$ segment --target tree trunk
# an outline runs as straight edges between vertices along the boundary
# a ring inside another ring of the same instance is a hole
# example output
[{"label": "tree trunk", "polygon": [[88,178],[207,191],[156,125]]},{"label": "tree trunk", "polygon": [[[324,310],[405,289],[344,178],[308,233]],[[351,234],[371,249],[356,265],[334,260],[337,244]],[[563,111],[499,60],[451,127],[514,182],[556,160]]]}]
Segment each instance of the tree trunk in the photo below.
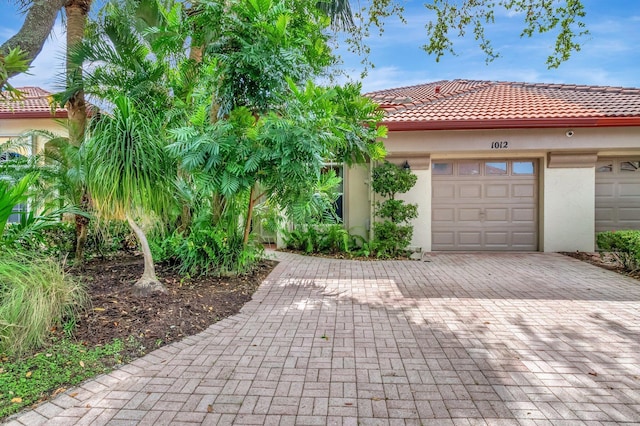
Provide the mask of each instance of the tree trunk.
[{"label": "tree trunk", "polygon": [[246,220],[245,225],[243,240],[243,245],[246,246],[249,240],[250,230],[251,232],[252,213],[255,203],[255,201],[253,197],[254,193],[254,186],[252,186],[250,190],[249,198],[249,202]]},{"label": "tree trunk", "polygon": [[[67,88],[78,88],[68,101],[66,107],[68,114],[68,121],[69,143],[74,146],[79,147],[84,140],[87,118],[85,98],[82,86],[82,69],[81,64],[76,64],[71,61],[70,54],[73,48],[82,42],[84,35],[88,14],[92,0],[68,0],[65,5],[65,11],[67,18],[67,26],[66,37],[67,45],[66,60]],[[89,219],[76,214],[76,236],[77,234],[75,257],[76,263],[81,266],[84,261],[84,250],[87,238]],[[89,194],[84,188],[80,207],[83,212],[88,212],[89,202]]]},{"label": "tree trunk", "polygon": [[65,6],[65,10],[67,17],[67,56],[66,61],[67,83],[67,88],[78,88],[69,100],[66,106],[68,113],[69,140],[72,146],[79,147],[83,141],[86,125],[86,106],[82,84],[82,66],[71,61],[70,54],[74,47],[81,43],[83,39],[86,25],[87,17],[91,4],[91,0],[68,0]]},{"label": "tree trunk", "polygon": [[[88,226],[90,222],[89,218],[79,215],[75,215],[76,233],[75,259],[74,266],[82,266],[84,263],[84,249],[86,244],[88,233]],[[80,209],[84,212],[88,212],[90,201],[88,192],[84,188],[80,205]]]},{"label": "tree trunk", "polygon": [[161,284],[157,278],[150,248],[144,231],[138,226],[132,218],[127,215],[126,220],[140,243],[144,258],[144,269],[142,277],[135,283],[132,289],[132,293],[136,296],[141,297],[146,297],[151,295],[156,292],[165,293],[167,292],[166,288]]},{"label": "tree trunk", "polygon": [[[30,5],[23,24],[19,31],[12,37],[0,46],[0,58],[11,49],[18,47],[27,54],[29,65],[33,61],[40,52],[45,42],[49,36],[55,23],[58,13],[65,4],[67,0],[34,0]],[[12,73],[10,77],[18,73]]]}]

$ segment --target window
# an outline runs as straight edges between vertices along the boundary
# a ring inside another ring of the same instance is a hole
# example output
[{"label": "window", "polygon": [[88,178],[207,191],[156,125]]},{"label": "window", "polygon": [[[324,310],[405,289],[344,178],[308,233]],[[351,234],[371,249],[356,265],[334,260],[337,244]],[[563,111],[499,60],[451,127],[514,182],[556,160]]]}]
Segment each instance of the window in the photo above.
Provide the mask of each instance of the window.
[{"label": "window", "polygon": [[[23,203],[15,206],[12,210],[12,214],[7,218],[7,223],[19,223],[27,210],[27,205]],[[20,159],[25,157],[20,154],[15,152],[8,151],[0,153],[0,163],[6,163],[10,161]],[[12,183],[12,179],[7,176],[0,176],[0,179],[5,179]]]},{"label": "window", "polygon": [[534,161],[515,161],[512,163],[513,173],[515,175],[534,175]]},{"label": "window", "polygon": [[620,171],[623,172],[637,172],[640,168],[640,161],[625,161],[620,163]]},{"label": "window", "polygon": [[344,169],[343,165],[333,164],[329,164],[322,168],[322,173],[325,174],[330,171],[334,172],[336,176],[340,178],[340,182],[335,190],[338,194],[337,198],[333,205],[333,213],[338,221],[343,224],[344,220]]},{"label": "window", "polygon": [[507,163],[505,162],[487,162],[485,165],[485,174],[488,175],[506,175],[507,173]]},{"label": "window", "polygon": [[451,175],[453,170],[453,168],[452,163],[433,163],[432,166],[432,174],[437,175]]},{"label": "window", "polygon": [[480,163],[478,162],[460,162],[458,166],[458,174],[461,175],[479,175],[480,173]]},{"label": "window", "polygon": [[596,163],[596,172],[599,173],[604,173],[613,172],[613,162],[611,161],[600,161]]}]

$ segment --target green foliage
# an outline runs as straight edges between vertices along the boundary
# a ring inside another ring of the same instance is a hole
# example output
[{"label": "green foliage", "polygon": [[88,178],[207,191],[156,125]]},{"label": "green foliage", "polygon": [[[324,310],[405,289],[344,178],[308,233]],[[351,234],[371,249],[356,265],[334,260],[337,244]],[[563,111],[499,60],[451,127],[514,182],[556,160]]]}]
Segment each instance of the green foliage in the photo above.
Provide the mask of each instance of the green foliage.
[{"label": "green foliage", "polygon": [[375,202],[375,216],[384,220],[374,222],[374,239],[370,244],[378,257],[395,257],[405,254],[413,235],[413,227],[407,223],[418,216],[416,204],[407,204],[402,200],[395,199],[396,194],[408,192],[417,182],[417,177],[409,170],[385,161],[373,169],[372,178],[372,188],[379,194],[388,198],[382,202]]},{"label": "green foliage", "polygon": [[304,225],[290,231],[285,231],[285,243],[288,248],[309,253],[329,253],[333,254],[340,253],[350,253],[357,248],[356,237],[353,236],[339,224],[331,225]]},{"label": "green foliage", "polygon": [[245,206],[240,200],[228,200],[226,213],[221,216],[218,221],[213,221],[211,210],[207,204],[196,211],[196,215],[189,229],[185,231],[175,231],[167,237],[157,232],[150,239],[150,245],[155,260],[173,263],[181,274],[190,276],[209,275],[219,276],[224,275],[237,275],[247,272],[260,260],[262,253],[262,246],[251,242],[245,245],[243,241],[243,230],[238,221],[239,212],[234,209]]},{"label": "green foliage", "polygon": [[597,245],[600,250],[610,252],[616,257],[626,270],[630,271],[634,271],[640,268],[640,231],[636,230],[624,230],[620,231],[612,231],[602,232],[597,234]]},{"label": "green foliage", "polygon": [[0,52],[0,92],[8,93],[11,97],[19,99],[20,97],[20,92],[18,91],[8,83],[9,76],[17,73],[21,73],[28,70],[30,61],[26,52],[17,47],[11,49],[4,55]]},{"label": "green foliage", "polygon": [[87,379],[111,370],[112,366],[120,362],[120,354],[124,346],[120,340],[109,344],[89,349],[82,345],[63,340],[54,343],[43,351],[25,358],[19,358],[3,356],[0,370],[0,419],[10,415],[41,400],[45,394],[52,392],[58,389],[76,385]]},{"label": "green foliage", "polygon": [[585,16],[584,6],[580,0],[550,1],[510,0],[466,0],[462,2],[447,0],[435,0],[425,4],[426,8],[436,14],[436,19],[426,25],[429,42],[422,47],[428,54],[436,54],[436,62],[446,53],[455,54],[452,40],[456,37],[464,37],[470,27],[474,37],[478,41],[480,49],[487,55],[487,62],[500,56],[493,49],[491,42],[485,35],[485,27],[495,22],[496,8],[503,8],[507,13],[523,16],[525,26],[520,37],[531,37],[537,33],[556,32],[556,42],[554,50],[547,60],[547,65],[551,68],[556,68],[570,57],[571,53],[580,51],[580,44],[575,40],[588,35],[582,20]]},{"label": "green foliage", "polygon": [[372,189],[384,197],[389,197],[393,200],[396,193],[404,193],[408,191],[414,186],[417,181],[417,176],[411,172],[408,168],[399,167],[387,161],[386,161],[373,169],[372,176]]},{"label": "green foliage", "polygon": [[65,274],[61,267],[54,261],[47,259],[10,256],[4,256],[0,262],[0,353],[17,354],[42,346],[52,326],[61,325],[65,317],[74,315],[75,311],[83,306],[87,299],[84,286]]},{"label": "green foliage", "polygon": [[7,180],[0,180],[0,240],[2,239],[4,231],[8,218],[12,215],[14,207],[27,201],[29,187],[37,178],[37,174],[31,174],[24,177],[14,185],[11,185]]}]

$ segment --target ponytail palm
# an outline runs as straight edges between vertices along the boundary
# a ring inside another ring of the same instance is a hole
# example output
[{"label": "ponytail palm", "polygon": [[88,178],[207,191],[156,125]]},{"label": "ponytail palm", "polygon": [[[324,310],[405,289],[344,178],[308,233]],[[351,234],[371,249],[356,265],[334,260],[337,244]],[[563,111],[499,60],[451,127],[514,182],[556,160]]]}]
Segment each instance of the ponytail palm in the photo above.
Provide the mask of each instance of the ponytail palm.
[{"label": "ponytail palm", "polygon": [[166,291],[155,275],[155,270],[150,250],[144,231],[135,221],[140,218],[152,214],[162,217],[167,210],[170,202],[168,187],[173,181],[171,177],[177,168],[170,161],[164,148],[163,127],[162,116],[149,113],[142,107],[136,106],[130,98],[119,96],[114,99],[114,110],[111,115],[99,117],[93,129],[92,135],[83,146],[86,151],[88,163],[88,176],[87,181],[97,214],[104,218],[126,220],[139,240],[144,256],[144,274],[134,286],[134,294],[147,295],[156,291]]}]

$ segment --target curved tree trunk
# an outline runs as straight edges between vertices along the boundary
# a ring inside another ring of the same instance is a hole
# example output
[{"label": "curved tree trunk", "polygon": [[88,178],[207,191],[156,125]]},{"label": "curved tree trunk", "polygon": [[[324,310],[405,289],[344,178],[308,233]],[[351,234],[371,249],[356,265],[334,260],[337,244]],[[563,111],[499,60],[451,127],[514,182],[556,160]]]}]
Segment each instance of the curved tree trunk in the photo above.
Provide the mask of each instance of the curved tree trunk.
[{"label": "curved tree trunk", "polygon": [[132,291],[135,296],[141,297],[145,297],[157,292],[166,293],[167,291],[165,287],[161,284],[157,278],[150,248],[144,231],[138,226],[132,218],[127,215],[126,219],[129,225],[135,234],[140,243],[144,258],[144,269],[142,277],[134,284]]}]

